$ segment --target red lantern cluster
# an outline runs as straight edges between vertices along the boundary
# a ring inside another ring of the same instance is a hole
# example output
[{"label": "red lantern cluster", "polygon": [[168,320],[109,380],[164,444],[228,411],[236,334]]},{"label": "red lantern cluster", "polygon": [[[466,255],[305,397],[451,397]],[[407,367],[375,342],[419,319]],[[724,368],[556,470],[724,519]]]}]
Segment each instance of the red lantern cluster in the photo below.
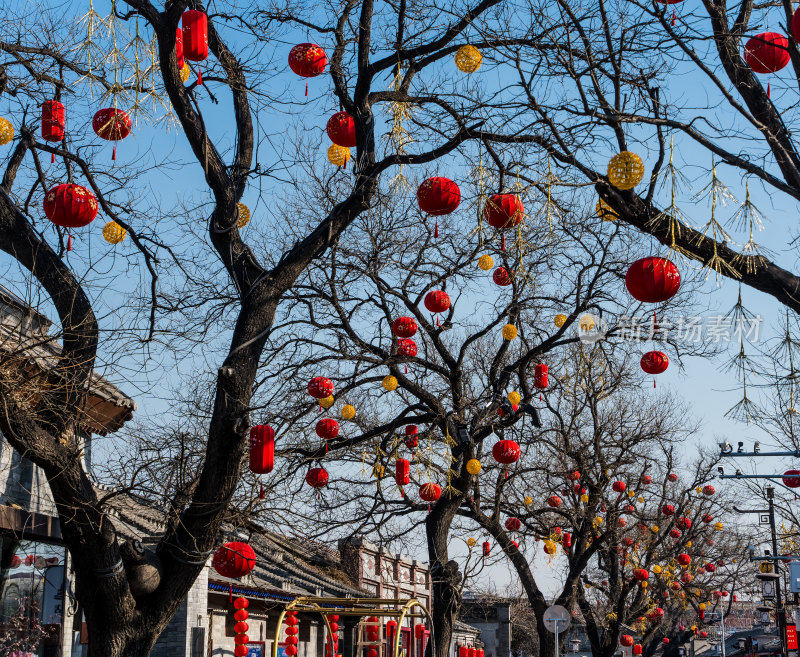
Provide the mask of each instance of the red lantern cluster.
[{"label": "red lantern cluster", "polygon": [[312,468],[306,473],[305,480],[307,484],[313,488],[318,489],[326,486],[329,480],[329,476],[327,472],[324,468],[319,467],[315,468]]},{"label": "red lantern cluster", "polygon": [[75,184],[59,184],[50,189],[44,200],[44,211],[49,220],[57,225],[68,228],[74,228],[86,226],[94,220],[98,213],[98,205],[96,197],[86,188]]},{"label": "red lantern cluster", "polygon": [[420,209],[424,212],[433,216],[441,216],[449,214],[456,210],[461,200],[461,194],[458,185],[453,181],[444,177],[431,177],[422,182],[417,191],[417,198]]},{"label": "red lantern cluster", "polygon": [[229,542],[217,549],[213,555],[212,564],[217,573],[224,577],[235,579],[240,578],[250,573],[256,565],[256,555],[253,549],[249,544],[242,542]]},{"label": "red lantern cluster", "polygon": [[292,610],[293,611],[287,611],[284,620],[285,625],[287,626],[285,630],[286,634],[284,653],[287,657],[296,657],[298,650],[299,620],[297,617],[297,612]]},{"label": "red lantern cluster", "polygon": [[[746,64],[756,73],[774,73],[785,67],[790,59],[787,37],[779,33],[771,32],[763,32],[749,39],[745,45],[743,57]],[[794,27],[794,17],[792,22]]]},{"label": "red lantern cluster", "polygon": [[522,523],[520,519],[516,517],[510,517],[505,521],[505,526],[508,531],[515,532],[519,531],[521,529]]},{"label": "red lantern cluster", "polygon": [[[339,615],[333,614],[331,615],[327,615],[327,619],[330,631],[330,642],[326,643],[325,654],[326,657],[333,657],[338,652],[338,648],[339,634],[338,636],[339,626],[338,622],[339,618]],[[332,645],[333,649],[330,649]]]},{"label": "red lantern cluster", "polygon": [[249,638],[247,634],[249,627],[247,620],[249,616],[247,609],[249,602],[245,597],[237,597],[234,601],[234,620],[236,621],[234,625],[234,645],[235,643],[234,653],[235,657],[245,657],[248,653],[247,645],[249,642]]},{"label": "red lantern cluster", "polygon": [[379,633],[380,631],[380,625],[377,617],[369,617],[366,619],[368,624],[365,626],[366,634],[366,638],[369,643],[366,657],[378,657],[378,647],[380,639]]},{"label": "red lantern cluster", "polygon": [[330,379],[323,377],[314,377],[308,383],[307,388],[308,394],[317,399],[323,399],[333,394],[334,390],[334,384]]},{"label": "red lantern cluster", "polygon": [[332,142],[339,146],[350,148],[356,146],[356,132],[354,119],[346,112],[342,111],[331,116],[327,123],[326,128],[327,133]]},{"label": "red lantern cluster", "polygon": [[492,277],[495,284],[502,287],[508,286],[512,283],[510,272],[504,267],[498,267],[493,273]]},{"label": "red lantern cluster", "polygon": [[275,435],[274,429],[268,425],[257,425],[250,428],[249,439],[249,467],[251,471],[257,474],[268,474],[274,469],[274,457]]},{"label": "red lantern cluster", "polygon": [[629,292],[636,300],[646,303],[660,303],[666,301],[676,294],[680,285],[680,274],[676,266],[669,260],[658,257],[645,257],[633,263],[626,274],[625,283]]},{"label": "red lantern cluster", "polygon": [[391,327],[392,331],[398,338],[410,338],[414,336],[418,329],[417,323],[412,317],[402,316],[393,321]]}]

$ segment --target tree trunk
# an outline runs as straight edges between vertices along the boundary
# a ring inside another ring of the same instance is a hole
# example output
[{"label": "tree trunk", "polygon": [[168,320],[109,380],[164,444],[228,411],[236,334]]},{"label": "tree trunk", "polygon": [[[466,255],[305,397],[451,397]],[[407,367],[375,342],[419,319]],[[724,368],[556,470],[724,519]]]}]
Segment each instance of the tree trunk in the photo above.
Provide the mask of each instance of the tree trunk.
[{"label": "tree trunk", "polygon": [[87,657],[149,657],[158,636],[163,629],[143,629],[136,633],[132,632],[130,627],[108,627],[104,630],[99,627],[97,632],[89,631],[89,639]]}]

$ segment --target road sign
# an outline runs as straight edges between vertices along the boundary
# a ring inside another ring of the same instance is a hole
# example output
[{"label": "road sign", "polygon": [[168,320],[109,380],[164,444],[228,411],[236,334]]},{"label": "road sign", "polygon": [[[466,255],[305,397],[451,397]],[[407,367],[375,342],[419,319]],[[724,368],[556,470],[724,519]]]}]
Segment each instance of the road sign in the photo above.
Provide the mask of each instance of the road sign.
[{"label": "road sign", "polygon": [[557,633],[565,632],[569,628],[571,620],[570,614],[563,606],[557,605],[553,605],[548,607],[543,616],[543,621],[545,626],[550,632]]}]

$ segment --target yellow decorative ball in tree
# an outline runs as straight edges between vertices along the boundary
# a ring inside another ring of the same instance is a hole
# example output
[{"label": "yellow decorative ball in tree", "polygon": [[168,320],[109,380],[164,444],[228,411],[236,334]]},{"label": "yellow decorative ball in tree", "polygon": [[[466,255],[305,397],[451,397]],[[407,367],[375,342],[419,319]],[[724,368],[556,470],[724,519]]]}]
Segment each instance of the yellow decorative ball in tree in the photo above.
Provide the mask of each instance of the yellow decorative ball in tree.
[{"label": "yellow decorative ball in tree", "polygon": [[513,324],[508,324],[503,327],[502,331],[502,335],[504,339],[510,341],[516,338],[518,334],[518,330]]},{"label": "yellow decorative ball in tree", "polygon": [[[698,606],[698,607],[700,611],[705,611],[706,607],[706,604],[704,603],[700,603]],[[696,589],[695,591],[696,593],[700,590]]]},{"label": "yellow decorative ball in tree", "polygon": [[590,331],[594,329],[596,324],[594,315],[588,314],[583,314],[579,319],[579,326],[581,330],[586,331]]},{"label": "yellow decorative ball in tree", "polygon": [[580,496],[581,503],[588,503],[589,501],[589,495],[585,493]]},{"label": "yellow decorative ball in tree", "polygon": [[11,142],[14,136],[14,128],[10,121],[4,118],[0,118],[0,145],[5,145]]},{"label": "yellow decorative ball in tree", "polygon": [[476,540],[473,538],[471,537],[467,539],[467,545],[471,548],[475,546],[476,544]]},{"label": "yellow decorative ball in tree", "polygon": [[388,391],[393,391],[397,389],[398,385],[398,381],[396,377],[392,375],[388,375],[383,379],[382,384],[383,388]]},{"label": "yellow decorative ball in tree", "polygon": [[557,328],[559,328],[563,327],[567,320],[567,316],[563,314],[557,314],[554,318],[554,323]]},{"label": "yellow decorative ball in tree", "polygon": [[630,151],[624,151],[611,158],[608,167],[608,176],[610,183],[619,189],[626,190],[633,189],[643,179],[644,173],[644,166],[640,157],[636,154]]},{"label": "yellow decorative ball in tree", "polygon": [[618,219],[618,215],[611,207],[611,206],[602,199],[600,199],[596,202],[595,210],[596,215],[604,221],[614,221]]},{"label": "yellow decorative ball in tree", "polygon": [[698,494],[701,494],[702,492],[702,487],[698,486],[695,488],[695,492]]},{"label": "yellow decorative ball in tree", "polygon": [[692,541],[687,541],[686,543],[686,547],[689,548],[693,547],[692,546]]},{"label": "yellow decorative ball in tree", "polygon": [[637,499],[638,503],[643,504],[645,501],[644,497],[641,497],[641,496]]},{"label": "yellow decorative ball in tree", "polygon": [[334,395],[329,396],[321,399],[319,399],[319,404],[322,408],[327,409],[331,407],[334,403]]},{"label": "yellow decorative ball in tree", "polygon": [[484,271],[487,271],[493,268],[494,264],[493,258],[490,255],[486,254],[479,257],[478,264],[479,268]]},{"label": "yellow decorative ball in tree", "polygon": [[336,144],[332,144],[327,151],[327,156],[330,163],[340,167],[346,167],[351,157],[351,153],[349,148],[344,146],[340,146]]},{"label": "yellow decorative ball in tree", "polygon": [[648,582],[646,581],[642,581],[640,584],[641,588],[644,589],[648,588]]},{"label": "yellow decorative ball in tree", "polygon": [[478,475],[481,471],[482,467],[479,460],[474,458],[468,460],[466,464],[466,468],[467,472],[471,475]]},{"label": "yellow decorative ball in tree", "polygon": [[551,540],[545,540],[543,548],[545,553],[549,555],[555,554],[557,550],[556,544]]},{"label": "yellow decorative ball in tree", "polygon": [[184,83],[190,78],[191,72],[188,63],[184,62],[184,66],[180,70],[179,74],[181,82]]},{"label": "yellow decorative ball in tree", "polygon": [[117,244],[121,242],[126,238],[127,232],[124,228],[114,221],[110,221],[103,227],[102,234],[104,239],[111,244]]},{"label": "yellow decorative ball in tree", "polygon": [[455,63],[460,71],[470,74],[475,72],[480,68],[482,61],[482,56],[478,48],[470,45],[464,45],[459,48],[455,56]]},{"label": "yellow decorative ball in tree", "polygon": [[511,391],[513,392],[508,393],[507,398],[512,405],[516,405],[520,403],[521,399],[521,395],[515,391]]},{"label": "yellow decorative ball in tree", "polygon": [[525,506],[529,506],[532,505],[533,501],[533,499],[529,496],[525,496],[523,501]]},{"label": "yellow decorative ball in tree", "polygon": [[250,212],[248,207],[242,203],[237,203],[237,220],[236,222],[237,228],[243,228],[249,223],[250,219]]},{"label": "yellow decorative ball in tree", "polygon": [[386,467],[381,464],[376,464],[373,468],[373,476],[374,476],[379,479],[384,477],[385,473],[385,468]]},{"label": "yellow decorative ball in tree", "polygon": [[352,405],[348,404],[343,406],[341,410],[341,415],[342,419],[347,420],[351,420],[355,417],[356,413],[356,409]]},{"label": "yellow decorative ball in tree", "polygon": [[652,532],[657,534],[660,530],[660,528],[658,525],[654,525],[650,528]]},{"label": "yellow decorative ball in tree", "polygon": [[662,572],[662,568],[661,566],[656,564],[652,568],[653,573],[657,575],[661,574]]},{"label": "yellow decorative ball in tree", "polygon": [[714,529],[717,531],[721,531],[724,527],[723,523],[721,522],[717,522],[716,524],[715,522]]}]

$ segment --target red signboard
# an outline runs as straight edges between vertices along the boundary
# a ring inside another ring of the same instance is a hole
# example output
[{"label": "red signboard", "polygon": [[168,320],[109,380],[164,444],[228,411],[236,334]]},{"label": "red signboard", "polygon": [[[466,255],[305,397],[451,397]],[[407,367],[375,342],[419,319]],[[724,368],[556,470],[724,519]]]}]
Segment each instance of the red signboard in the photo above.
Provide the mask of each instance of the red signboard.
[{"label": "red signboard", "polygon": [[786,624],[786,644],[787,650],[798,650],[798,638],[796,625],[792,624]]}]

